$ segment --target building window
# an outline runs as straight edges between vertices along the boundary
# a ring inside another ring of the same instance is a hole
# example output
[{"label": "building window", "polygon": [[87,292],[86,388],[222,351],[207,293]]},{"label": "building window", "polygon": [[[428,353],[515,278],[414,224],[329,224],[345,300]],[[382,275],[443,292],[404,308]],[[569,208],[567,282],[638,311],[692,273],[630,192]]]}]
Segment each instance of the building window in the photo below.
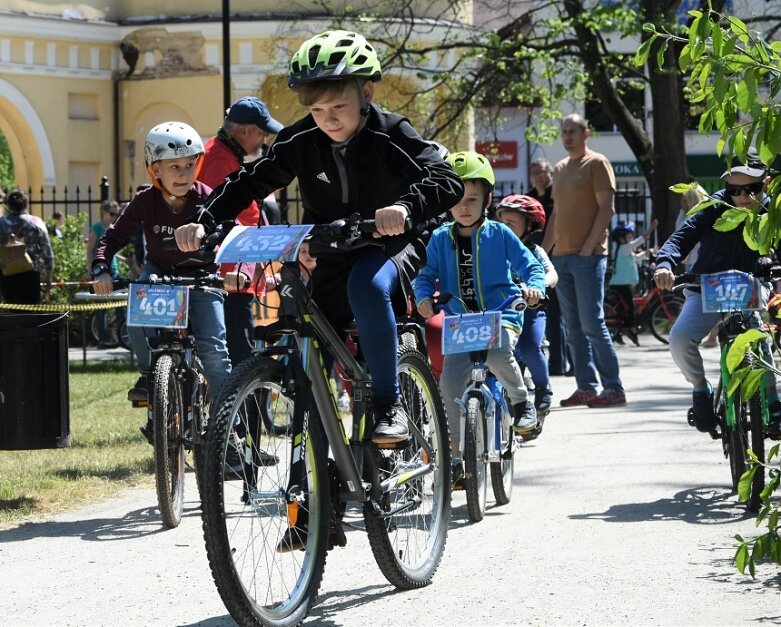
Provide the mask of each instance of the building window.
[{"label": "building window", "polygon": [[98,111],[98,97],[94,94],[68,93],[68,118],[72,120],[96,120],[99,118]]}]

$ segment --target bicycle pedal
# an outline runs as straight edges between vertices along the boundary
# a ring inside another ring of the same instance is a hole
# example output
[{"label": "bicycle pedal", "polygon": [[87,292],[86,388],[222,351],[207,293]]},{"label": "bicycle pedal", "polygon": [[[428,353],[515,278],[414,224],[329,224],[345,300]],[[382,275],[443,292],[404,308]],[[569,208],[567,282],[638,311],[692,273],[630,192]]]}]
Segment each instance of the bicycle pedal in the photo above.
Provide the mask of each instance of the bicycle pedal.
[{"label": "bicycle pedal", "polygon": [[150,405],[149,404],[147,400],[132,400],[130,405],[134,408],[146,408]]}]

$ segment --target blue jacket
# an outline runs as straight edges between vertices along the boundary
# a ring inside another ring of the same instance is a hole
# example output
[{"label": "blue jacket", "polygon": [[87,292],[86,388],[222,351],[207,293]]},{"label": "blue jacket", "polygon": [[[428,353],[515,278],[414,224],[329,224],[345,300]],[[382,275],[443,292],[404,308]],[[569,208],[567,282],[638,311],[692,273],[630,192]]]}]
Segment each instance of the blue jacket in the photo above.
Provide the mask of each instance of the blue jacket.
[{"label": "blue jacket", "polygon": [[[745,272],[755,272],[759,252],[749,249],[743,238],[743,225],[730,231],[720,232],[713,228],[717,219],[730,207],[719,202],[700,211],[688,218],[680,228],[671,235],[661,248],[656,257],[656,266],[673,270],[691,251],[697,243],[701,243],[696,262],[692,268],[693,273],[712,273],[730,270],[739,270]],[[717,199],[725,200],[726,192],[722,190],[712,196]],[[765,208],[768,204],[770,198],[766,197],[763,203]]]},{"label": "blue jacket", "polygon": [[[496,309],[508,296],[520,294],[522,289],[513,281],[513,273],[519,276],[527,286],[545,292],[544,269],[531,252],[507,226],[494,221],[486,220],[471,234],[474,269],[476,300],[482,310]],[[416,303],[432,297],[437,288],[435,281],[439,280],[438,291],[461,297],[461,280],[458,263],[456,245],[456,222],[443,225],[434,231],[427,247],[427,263],[413,282]],[[503,313],[503,324],[520,332],[523,321],[523,313],[505,309]],[[452,305],[454,310],[464,306],[453,300]]]}]

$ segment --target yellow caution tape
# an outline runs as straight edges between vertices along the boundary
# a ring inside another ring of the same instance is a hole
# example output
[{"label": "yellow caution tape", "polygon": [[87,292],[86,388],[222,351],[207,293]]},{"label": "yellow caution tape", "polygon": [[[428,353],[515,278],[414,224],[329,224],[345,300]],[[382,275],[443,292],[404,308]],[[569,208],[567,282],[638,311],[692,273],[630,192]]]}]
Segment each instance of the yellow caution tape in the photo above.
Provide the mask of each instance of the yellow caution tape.
[{"label": "yellow caution tape", "polygon": [[55,312],[82,311],[92,311],[106,309],[122,308],[127,306],[127,301],[112,301],[110,302],[74,304],[22,304],[0,303],[0,310],[7,309],[22,311]]}]

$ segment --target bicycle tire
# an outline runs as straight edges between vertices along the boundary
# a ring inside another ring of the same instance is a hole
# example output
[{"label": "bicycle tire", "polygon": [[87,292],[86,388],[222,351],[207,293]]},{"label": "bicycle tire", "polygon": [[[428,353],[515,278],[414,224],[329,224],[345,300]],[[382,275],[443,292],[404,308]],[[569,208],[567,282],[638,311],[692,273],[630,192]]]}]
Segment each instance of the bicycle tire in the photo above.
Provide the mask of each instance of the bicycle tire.
[{"label": "bicycle tire", "polygon": [[193,428],[201,430],[201,437],[199,441],[193,441],[192,452],[195,475],[199,495],[203,498],[203,479],[205,459],[205,444],[209,419],[210,401],[210,394],[208,383],[202,363],[199,358],[195,356],[193,366],[196,373],[196,391],[193,403]]},{"label": "bicycle tire", "polygon": [[[259,399],[263,392],[274,393],[274,411],[293,413],[297,402],[295,382],[285,379],[285,364],[268,357],[256,355],[240,364],[227,379],[214,406],[218,408],[210,425],[205,449],[203,515],[204,536],[209,564],[218,591],[229,613],[241,625],[270,625],[285,627],[300,624],[314,604],[322,578],[328,548],[327,527],[330,498],[325,443],[318,427],[306,430],[300,446],[306,467],[302,504],[308,505],[299,512],[308,514],[308,534],[302,551],[278,552],[288,529],[287,491],[292,454],[292,437],[261,431]],[[228,480],[225,475],[226,453],[241,429],[247,434],[243,439],[244,466],[241,481]],[[261,452],[277,456],[277,464],[260,464]],[[302,387],[302,393],[309,401],[309,390]]]},{"label": "bicycle tire", "polygon": [[[747,433],[749,440],[749,446],[761,464],[765,463],[765,447],[763,414],[761,397],[759,393],[754,393],[748,404],[748,416],[750,423]],[[765,466],[758,466],[753,477],[750,496],[747,502],[747,508],[753,512],[758,512],[762,507],[761,493],[765,486]]]},{"label": "bicycle tire", "polygon": [[737,491],[738,485],[740,478],[746,469],[746,451],[748,448],[748,442],[746,436],[746,425],[748,425],[747,406],[739,396],[739,392],[736,392],[733,398],[735,405],[735,425],[731,427],[725,424],[724,428],[727,430],[726,437],[726,449],[730,467],[732,486],[733,490]]},{"label": "bicycle tire", "polygon": [[118,345],[127,350],[132,351],[132,347],[131,343],[128,329],[126,319],[119,325],[117,335]]},{"label": "bicycle tire", "polygon": [[654,337],[664,344],[668,344],[669,333],[672,326],[677,319],[683,306],[684,298],[677,294],[664,297],[664,307],[661,299],[656,299],[648,314],[649,326]]},{"label": "bicycle tire", "polygon": [[464,489],[466,493],[467,508],[470,520],[477,522],[482,520],[485,513],[487,497],[487,469],[484,457],[486,446],[485,420],[483,407],[479,398],[471,397],[467,400],[463,457],[464,461]]},{"label": "bicycle tire", "polygon": [[101,345],[106,348],[115,348],[120,345],[116,334],[111,332],[111,321],[109,311],[104,311],[104,323],[106,327],[106,341],[101,341],[100,334],[97,325],[97,321],[94,312],[90,317],[90,331],[93,339],[96,345]]},{"label": "bicycle tire", "polygon": [[153,418],[155,481],[158,504],[163,524],[168,528],[176,528],[181,520],[184,502],[185,464],[184,422],[185,418],[181,387],[176,376],[172,356],[164,354],[157,359],[153,376]]},{"label": "bicycle tire", "polygon": [[[497,505],[505,505],[509,503],[512,496],[514,472],[514,453],[509,458],[490,463],[491,479],[492,487],[495,499]],[[497,415],[501,410],[501,423],[500,427],[501,439],[501,451],[503,452],[507,447],[512,445],[512,440],[515,438],[512,430],[512,419],[510,413],[503,408],[497,407]],[[540,424],[544,418],[539,418]]]},{"label": "bicycle tire", "polygon": [[616,335],[620,332],[623,322],[619,315],[619,304],[616,298],[616,293],[612,290],[608,289],[605,294],[603,305],[603,316],[606,326],[609,330],[611,339],[615,339]]},{"label": "bicycle tire", "polygon": [[401,589],[413,589],[422,587],[430,583],[440,563],[445,547],[450,516],[451,478],[449,432],[444,410],[435,377],[426,357],[417,350],[407,346],[401,346],[398,355],[399,381],[402,401],[410,418],[421,431],[433,450],[434,458],[429,457],[417,441],[402,449],[379,449],[372,447],[368,453],[377,456],[382,480],[394,474],[401,474],[413,464],[428,463],[433,464],[433,472],[398,485],[385,496],[383,504],[389,508],[412,497],[421,499],[416,507],[385,518],[377,516],[370,503],[364,504],[364,517],[371,550],[382,573],[391,584]]}]

